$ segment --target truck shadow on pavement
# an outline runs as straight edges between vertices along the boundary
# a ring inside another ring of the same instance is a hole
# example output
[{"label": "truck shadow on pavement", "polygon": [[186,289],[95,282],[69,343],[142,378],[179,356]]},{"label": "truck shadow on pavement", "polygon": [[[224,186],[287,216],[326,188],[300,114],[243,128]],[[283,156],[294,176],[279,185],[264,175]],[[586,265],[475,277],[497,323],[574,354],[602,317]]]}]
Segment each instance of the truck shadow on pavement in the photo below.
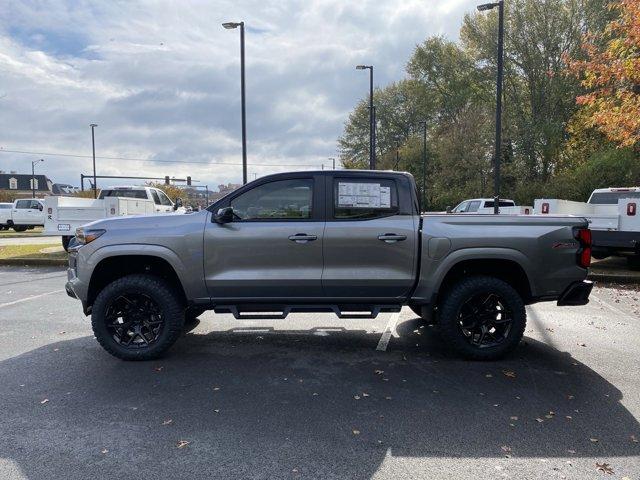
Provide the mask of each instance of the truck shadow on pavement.
[{"label": "truck shadow on pavement", "polygon": [[[265,332],[251,334],[223,331],[186,334],[166,358],[152,362],[122,362],[109,356],[88,336],[52,344],[0,362],[0,399],[5,414],[0,430],[0,461],[13,466],[28,479],[75,478],[331,478],[370,479],[390,457],[407,457],[488,459],[541,457],[564,465],[566,457],[615,457],[639,455],[640,425],[621,403],[621,392],[586,365],[547,345],[529,338],[514,355],[500,362],[483,363],[459,361],[442,348],[436,333],[414,321],[404,321],[386,352],[375,351],[380,335],[350,329],[326,334],[317,330]],[[190,442],[179,449],[178,441]]]}]

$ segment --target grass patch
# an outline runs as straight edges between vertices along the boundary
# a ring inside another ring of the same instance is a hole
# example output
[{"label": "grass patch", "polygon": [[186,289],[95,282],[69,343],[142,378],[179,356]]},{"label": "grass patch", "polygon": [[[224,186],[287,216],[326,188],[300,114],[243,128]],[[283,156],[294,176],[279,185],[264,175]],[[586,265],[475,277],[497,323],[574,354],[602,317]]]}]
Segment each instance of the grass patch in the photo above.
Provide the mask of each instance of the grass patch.
[{"label": "grass patch", "polygon": [[50,253],[42,253],[41,250],[46,248],[55,247],[61,247],[59,243],[53,243],[51,244],[23,245],[16,245],[0,246],[0,259],[21,258],[21,259],[28,258],[67,259],[67,253],[63,250]]},{"label": "grass patch", "polygon": [[42,227],[36,227],[36,228],[22,232],[17,232],[12,229],[6,230],[0,230],[0,238],[6,237],[9,238],[26,237],[41,236],[44,231]]}]

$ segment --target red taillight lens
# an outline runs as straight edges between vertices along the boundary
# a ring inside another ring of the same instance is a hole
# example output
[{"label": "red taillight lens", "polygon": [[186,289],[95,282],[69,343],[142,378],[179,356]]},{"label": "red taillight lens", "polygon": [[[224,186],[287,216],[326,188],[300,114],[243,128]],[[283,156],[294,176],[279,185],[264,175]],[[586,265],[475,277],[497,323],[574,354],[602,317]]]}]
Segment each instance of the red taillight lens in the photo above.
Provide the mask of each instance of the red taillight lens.
[{"label": "red taillight lens", "polygon": [[576,231],[576,239],[580,242],[580,247],[577,253],[578,257],[578,264],[583,268],[587,268],[590,266],[592,241],[592,235],[591,230],[585,228],[581,228]]},{"label": "red taillight lens", "polygon": [[636,214],[637,209],[636,207],[636,203],[632,202],[627,204],[627,215],[630,216],[635,216]]},{"label": "red taillight lens", "polygon": [[549,203],[543,203],[541,213],[544,214],[548,214],[549,212]]},{"label": "red taillight lens", "polygon": [[47,210],[47,212],[50,216],[52,213],[52,209],[50,206]]}]

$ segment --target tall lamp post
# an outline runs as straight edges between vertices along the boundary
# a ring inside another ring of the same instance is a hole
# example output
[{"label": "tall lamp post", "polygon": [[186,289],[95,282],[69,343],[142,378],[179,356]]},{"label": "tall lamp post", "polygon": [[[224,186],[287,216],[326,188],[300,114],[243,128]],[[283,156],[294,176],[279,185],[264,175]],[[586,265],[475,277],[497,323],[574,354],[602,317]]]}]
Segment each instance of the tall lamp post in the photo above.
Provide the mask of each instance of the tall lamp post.
[{"label": "tall lamp post", "polygon": [[91,123],[93,124],[90,124],[91,129],[92,143],[93,170],[93,187],[94,199],[97,198],[96,172],[96,168],[95,145],[95,136],[94,129],[99,125]]},{"label": "tall lamp post", "polygon": [[503,52],[504,30],[504,4],[502,0],[492,3],[482,4],[477,7],[478,11],[485,11],[498,7],[498,34],[497,57],[496,105],[495,137],[494,156],[494,214],[499,214],[500,180],[501,140],[502,101],[503,73]]},{"label": "tall lamp post", "polygon": [[226,29],[235,29],[240,27],[240,39],[241,73],[241,93],[242,139],[243,174],[243,184],[247,184],[247,153],[246,130],[246,109],[245,86],[245,37],[244,22],[226,22],[221,25]]},{"label": "tall lamp post", "polygon": [[375,133],[375,129],[373,97],[374,90],[373,85],[373,65],[357,65],[355,69],[364,70],[368,69],[370,72],[370,82],[369,105],[369,124],[370,128],[369,157],[369,168],[374,171],[376,167],[376,157],[375,146],[376,142]]},{"label": "tall lamp post", "polygon": [[426,208],[426,181],[427,159],[427,122],[425,121],[419,122],[423,128],[423,149],[422,154],[423,158],[422,173],[422,208]]},{"label": "tall lamp post", "polygon": [[35,198],[35,164],[39,163],[40,162],[44,162],[44,159],[40,159],[31,162],[32,166],[32,177],[31,182],[32,194],[32,198]]}]

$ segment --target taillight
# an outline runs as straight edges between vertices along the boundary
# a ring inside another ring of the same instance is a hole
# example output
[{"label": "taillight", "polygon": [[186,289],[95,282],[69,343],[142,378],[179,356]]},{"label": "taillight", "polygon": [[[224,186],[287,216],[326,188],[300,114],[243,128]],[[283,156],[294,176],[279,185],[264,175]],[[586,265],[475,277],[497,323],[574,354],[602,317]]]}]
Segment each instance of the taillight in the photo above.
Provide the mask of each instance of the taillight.
[{"label": "taillight", "polygon": [[627,215],[630,216],[635,216],[637,210],[635,201],[627,204]]},{"label": "taillight", "polygon": [[50,207],[48,207],[47,211],[50,216],[52,213],[52,208]]},{"label": "taillight", "polygon": [[546,202],[542,204],[542,208],[541,213],[544,214],[548,214],[549,212],[549,203],[546,203]]},{"label": "taillight", "polygon": [[587,228],[581,228],[576,230],[575,237],[580,243],[580,247],[577,252],[578,260],[578,264],[583,268],[588,268],[590,265],[592,246],[592,235],[591,231]]}]

